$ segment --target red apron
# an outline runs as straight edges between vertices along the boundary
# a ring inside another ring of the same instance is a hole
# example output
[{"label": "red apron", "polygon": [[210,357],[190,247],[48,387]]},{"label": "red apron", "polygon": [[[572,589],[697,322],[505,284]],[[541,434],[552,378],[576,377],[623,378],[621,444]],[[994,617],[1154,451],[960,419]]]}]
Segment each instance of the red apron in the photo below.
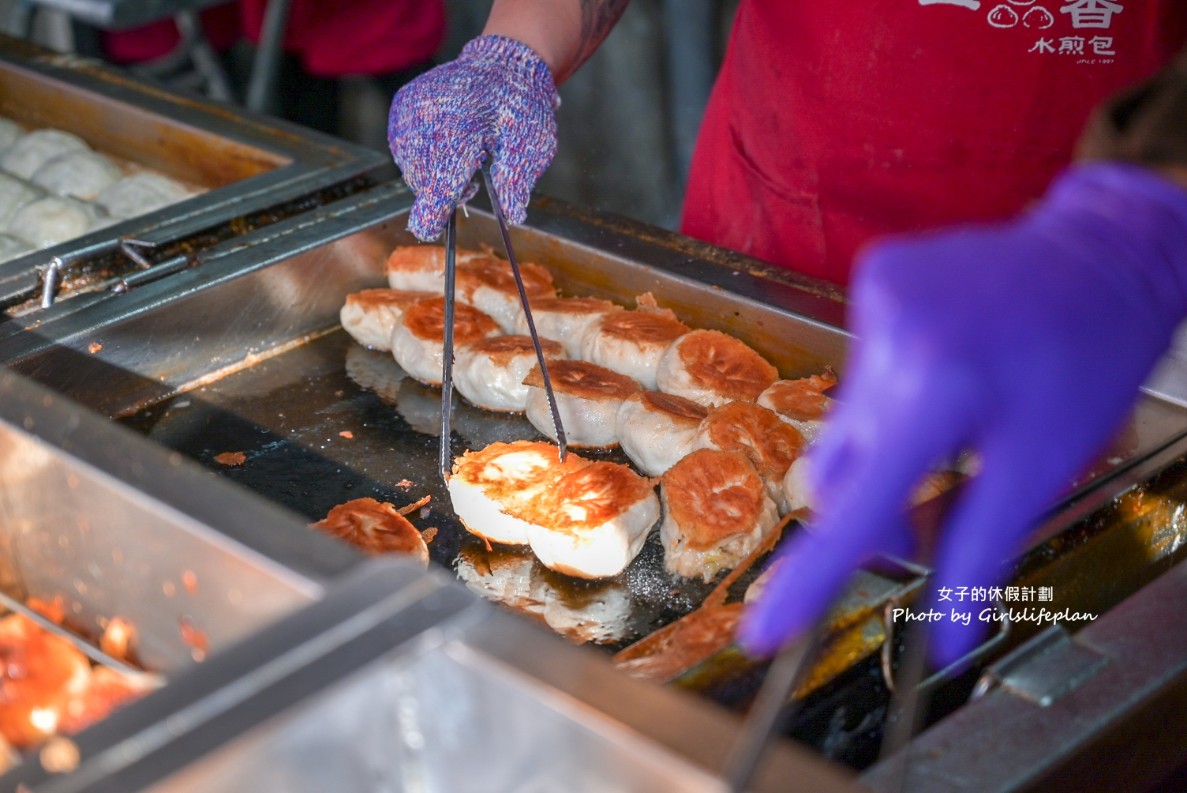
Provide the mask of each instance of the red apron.
[{"label": "red apron", "polygon": [[1075,142],[1093,107],[1113,92],[1151,75],[1174,56],[1187,35],[1187,9],[1183,0],[777,0],[741,0],[725,60],[703,122],[691,170],[682,224],[686,234],[843,285],[858,246],[877,234],[930,228],[955,222],[1009,217],[1041,194],[1051,178],[1069,162]]}]

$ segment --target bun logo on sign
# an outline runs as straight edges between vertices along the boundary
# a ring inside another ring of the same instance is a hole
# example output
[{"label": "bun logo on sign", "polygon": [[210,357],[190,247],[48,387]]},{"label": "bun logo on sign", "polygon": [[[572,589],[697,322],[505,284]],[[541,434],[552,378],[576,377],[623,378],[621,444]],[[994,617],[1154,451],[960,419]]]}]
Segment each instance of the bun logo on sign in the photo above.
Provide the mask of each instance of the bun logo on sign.
[{"label": "bun logo on sign", "polygon": [[[978,11],[987,6],[986,21],[992,28],[1003,29],[1018,28],[1039,31],[1046,31],[1056,27],[1059,22],[1066,22],[1072,31],[1092,29],[1107,30],[1111,28],[1114,16],[1125,10],[1121,0],[1059,0],[1063,4],[1057,9],[1059,16],[1052,12],[1050,0],[1044,5],[1035,0],[1008,0],[991,5],[980,0],[918,0],[920,6],[948,5]],[[1115,54],[1113,37],[1099,35],[1087,37],[1081,35],[1051,36],[1043,36],[1034,41],[1027,52],[1033,54],[1075,56],[1076,62],[1090,64],[1112,64]]]}]

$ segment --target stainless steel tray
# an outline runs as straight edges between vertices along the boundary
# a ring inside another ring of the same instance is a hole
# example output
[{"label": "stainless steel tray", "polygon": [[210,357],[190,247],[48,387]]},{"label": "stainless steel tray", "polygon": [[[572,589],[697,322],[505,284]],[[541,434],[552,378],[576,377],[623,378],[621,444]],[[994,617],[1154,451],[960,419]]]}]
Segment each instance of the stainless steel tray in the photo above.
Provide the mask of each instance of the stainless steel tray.
[{"label": "stainless steel tray", "polygon": [[[37,293],[41,268],[56,258],[66,263],[82,289],[101,279],[103,268],[122,274],[138,270],[133,260],[118,255],[118,241],[130,238],[157,245],[188,239],[190,253],[206,244],[212,230],[224,224],[338,185],[388,162],[380,153],[283,122],[205,100],[179,95],[130,77],[115,68],[73,56],[49,52],[21,40],[0,35],[0,114],[32,128],[54,127],[75,133],[101,152],[151,168],[208,191],[176,205],[115,224],[0,265],[0,306],[19,307]],[[71,293],[69,282],[62,292]]]},{"label": "stainless steel tray", "polygon": [[[422,574],[417,584],[392,589],[393,564],[371,561],[342,581],[323,599],[179,679],[191,694],[173,705],[166,720],[138,725],[131,710],[115,714],[94,731],[111,740],[102,743],[80,742],[83,760],[76,772],[56,779],[33,766],[21,780],[32,791],[51,793],[218,790],[232,792],[261,790],[462,793],[467,792],[653,790],[718,791],[735,719],[681,694],[623,679],[604,661],[485,604],[439,573]],[[783,742],[772,746],[753,791],[856,791],[851,775]]]},{"label": "stainless steel tray", "polygon": [[[737,718],[685,695],[621,678],[604,661],[443,584],[444,574],[429,572],[418,585],[392,591],[388,567],[359,568],[325,598],[180,679],[192,696],[176,704],[169,719],[137,725],[131,711],[116,714],[83,739],[83,762],[76,773],[56,779],[33,767],[21,778],[30,790],[70,793],[287,790],[297,792],[336,789],[379,791],[669,790],[718,791]],[[1175,617],[1176,604],[1187,592],[1187,573],[1180,565],[1074,637],[1054,628],[988,672],[981,697],[915,740],[902,755],[876,764],[858,779],[784,741],[772,745],[751,788],[756,791],[928,791],[1117,790],[1154,782],[1183,759],[1184,746],[1167,724],[1183,707],[1187,634]],[[89,745],[97,731],[109,741]]]},{"label": "stainless steel tray", "polygon": [[[169,680],[288,613],[322,596],[328,582],[349,571],[359,558],[347,549],[313,535],[295,543],[293,532],[280,529],[296,522],[293,517],[247,492],[211,478],[197,467],[93,413],[9,372],[0,373],[0,587],[12,598],[62,599],[69,628],[94,643],[110,618],[120,617],[136,628],[134,655],[138,663]],[[128,707],[132,711],[172,686],[165,687]],[[0,777],[1,789],[15,789]]]},{"label": "stainless steel tray", "polygon": [[[346,293],[384,283],[383,263],[392,246],[416,242],[403,228],[412,195],[398,183],[384,183],[197,255],[194,266],[176,268],[167,279],[153,278],[151,272],[127,280],[129,289],[117,295],[82,295],[74,300],[87,311],[72,311],[50,323],[32,323],[18,333],[0,337],[0,358],[113,415],[121,415],[210,378],[211,374],[257,362],[264,353],[288,348],[337,329],[337,312]],[[524,257],[552,267],[561,289],[576,294],[602,295],[628,302],[648,290],[696,326],[728,329],[771,358],[787,377],[841,363],[847,334],[840,328],[844,307],[839,295],[817,282],[802,281],[748,259],[639,224],[580,212],[559,202],[542,199],[533,204],[532,225],[513,232]],[[462,245],[499,244],[492,216],[476,208],[460,227]],[[81,378],[69,373],[89,360],[115,379],[115,387],[84,388]]]}]

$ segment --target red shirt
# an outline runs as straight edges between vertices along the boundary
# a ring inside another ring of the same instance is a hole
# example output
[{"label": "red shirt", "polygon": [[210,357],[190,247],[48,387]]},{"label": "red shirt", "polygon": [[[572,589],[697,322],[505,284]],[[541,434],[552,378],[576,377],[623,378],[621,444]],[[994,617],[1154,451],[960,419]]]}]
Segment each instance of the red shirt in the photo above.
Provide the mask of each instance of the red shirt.
[{"label": "red shirt", "polygon": [[[428,61],[442,43],[445,27],[445,4],[440,0],[293,0],[284,49],[302,54],[304,67],[311,74],[324,77],[348,75],[383,75]],[[258,41],[267,0],[240,0],[244,30],[250,41]]]},{"label": "red shirt", "polygon": [[690,175],[682,225],[686,234],[844,285],[855,251],[869,238],[886,233],[931,228],[955,222],[1009,217],[1040,195],[1051,178],[1070,161],[1075,142],[1093,107],[1107,96],[1154,73],[1174,56],[1187,34],[1185,0],[767,0],[741,0],[725,60],[703,122]]},{"label": "red shirt", "polygon": [[[304,69],[315,76],[326,77],[349,75],[384,75],[427,62],[441,45],[445,30],[445,12],[442,0],[344,0],[335,3],[322,0],[292,0],[283,49],[301,56]],[[116,63],[135,63],[158,58],[170,52],[181,41],[173,20],[164,20],[134,30],[105,33],[104,44],[107,56]],[[237,3],[218,6],[201,14],[206,35],[218,50],[230,46],[241,34],[257,43],[268,0],[241,0]]]}]

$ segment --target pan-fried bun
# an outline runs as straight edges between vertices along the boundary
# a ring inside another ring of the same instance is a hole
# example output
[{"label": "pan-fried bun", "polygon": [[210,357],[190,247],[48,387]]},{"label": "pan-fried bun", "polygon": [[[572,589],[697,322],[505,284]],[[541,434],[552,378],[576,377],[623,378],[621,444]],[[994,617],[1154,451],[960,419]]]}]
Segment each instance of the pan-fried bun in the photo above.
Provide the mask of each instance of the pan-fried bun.
[{"label": "pan-fried bun", "polygon": [[656,377],[658,390],[682,396],[707,406],[721,405],[733,401],[753,401],[778,378],[778,371],[758,353],[741,341],[721,332],[710,330],[694,330],[678,338],[659,361]]},{"label": "pan-fried bun", "polygon": [[[595,298],[575,297],[554,297],[530,299],[533,321],[540,336],[556,340],[564,345],[568,357],[576,359],[581,357],[582,340],[589,328],[607,314],[624,309],[610,301]],[[515,333],[528,334],[526,316],[521,312],[516,319]]]},{"label": "pan-fried bun", "polygon": [[665,550],[665,567],[669,572],[689,578],[699,578],[708,583],[720,570],[733,568],[763,541],[767,533],[778,521],[778,511],[757,471],[746,455],[740,452],[702,449],[693,452],[672,466],[662,477],[660,491],[665,514],[659,533]]},{"label": "pan-fried bun", "polygon": [[616,417],[616,427],[621,448],[642,472],[651,476],[659,476],[676,462],[697,447],[699,426],[709,412],[704,406],[683,397],[652,391],[641,390],[623,400]]},{"label": "pan-fried bun", "polygon": [[411,556],[427,566],[429,560],[428,547],[420,532],[392,504],[365,497],[349,501],[332,508],[325,518],[312,525],[317,529],[344,540],[370,555],[397,553]]},{"label": "pan-fried bun", "polygon": [[[445,289],[445,248],[439,245],[411,245],[409,246],[398,246],[391,251],[386,262],[386,270],[389,286],[394,289],[405,291],[426,291],[443,296]],[[456,253],[456,261],[459,269],[462,263],[477,258],[490,258],[490,253],[459,248]]]},{"label": "pan-fried bun", "polygon": [[[523,382],[528,373],[537,363],[535,348],[530,337],[520,335],[489,337],[458,347],[454,369],[454,384],[460,394],[476,406],[497,412],[524,412],[530,387]],[[564,358],[564,348],[558,343],[548,339],[540,338],[541,349],[547,361]]]},{"label": "pan-fried bun", "polygon": [[582,341],[580,358],[628,376],[640,383],[645,388],[655,391],[658,362],[670,346],[690,329],[676,318],[671,311],[646,308],[630,311],[611,312],[589,327]]},{"label": "pan-fried bun", "polygon": [[[466,261],[458,266],[457,285],[457,296],[459,301],[472,305],[490,316],[497,322],[504,333],[514,333],[519,318],[523,316],[522,303],[509,261],[491,257],[481,257]],[[542,266],[529,262],[521,262],[519,268],[525,291],[530,301],[534,299],[552,298],[556,295],[551,272]]]},{"label": "pan-fried bun", "polygon": [[[436,386],[441,384],[445,319],[445,298],[433,298],[415,303],[406,308],[392,335],[392,352],[397,362],[410,376],[425,384]],[[488,316],[474,308],[457,302],[454,307],[454,344],[456,350],[461,345],[500,333],[498,325]]]},{"label": "pan-fried bun", "polygon": [[340,313],[340,322],[349,335],[362,345],[377,350],[390,351],[392,334],[407,307],[416,302],[433,297],[431,293],[421,291],[415,292],[376,288],[348,294]]},{"label": "pan-fried bun", "polygon": [[448,487],[455,513],[468,531],[491,542],[519,545],[528,544],[529,523],[524,516],[526,511],[551,488],[560,477],[587,465],[589,461],[574,454],[568,454],[562,464],[555,446],[541,442],[517,441],[513,443],[494,443],[481,450],[467,452],[455,460]]},{"label": "pan-fried bun", "polygon": [[540,498],[526,509],[529,543],[541,562],[552,570],[576,577],[595,579],[617,575],[638,555],[649,532],[660,516],[660,506],[651,481],[638,475],[625,465],[600,461],[591,463],[557,480]]},{"label": "pan-fried bun", "polygon": [[756,403],[771,410],[783,420],[797,429],[808,444],[813,443],[823,427],[825,417],[834,402],[824,392],[837,383],[836,375],[831,370],[821,374],[794,380],[777,380],[759,395]]},{"label": "pan-fried bun", "polygon": [[[548,371],[568,443],[576,447],[607,448],[617,445],[618,441],[616,417],[623,400],[638,390],[638,384],[626,376],[588,362],[561,359],[549,362]],[[552,417],[540,370],[537,366],[532,368],[524,381],[529,389],[525,412],[528,419],[542,434],[555,440]]]},{"label": "pan-fried bun", "polygon": [[782,511],[786,510],[783,493],[782,480],[787,470],[802,451],[803,441],[798,431],[781,420],[772,411],[752,403],[734,402],[710,410],[699,431],[700,447],[731,451],[740,451],[748,457],[764,481],[772,498]]}]

